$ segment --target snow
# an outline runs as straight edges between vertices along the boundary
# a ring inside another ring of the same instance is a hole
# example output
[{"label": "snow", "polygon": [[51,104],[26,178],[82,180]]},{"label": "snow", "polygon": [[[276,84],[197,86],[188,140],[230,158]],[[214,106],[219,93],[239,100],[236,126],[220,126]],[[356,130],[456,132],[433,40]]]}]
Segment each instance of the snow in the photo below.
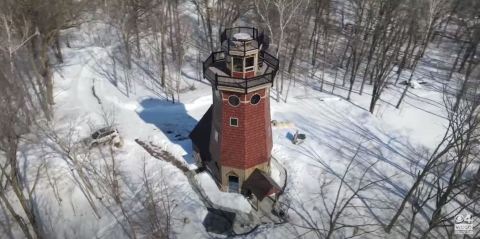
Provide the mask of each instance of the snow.
[{"label": "snow", "polygon": [[233,36],[234,39],[239,40],[250,40],[253,38],[249,35],[251,34],[245,33],[235,33]]},{"label": "snow", "polygon": [[410,82],[410,86],[415,89],[417,89],[421,88],[421,85],[418,81],[414,80]]},{"label": "snow", "polygon": [[271,160],[270,173],[271,178],[281,187],[283,187],[285,183],[286,178],[285,171],[286,169],[281,165],[278,162],[275,158],[272,158]]},{"label": "snow", "polygon": [[[378,209],[377,199],[395,207],[415,174],[415,165],[421,164],[424,153],[435,145],[444,131],[445,121],[441,92],[426,86],[410,89],[403,105],[397,110],[392,103],[401,95],[402,88],[394,87],[386,90],[374,114],[368,112],[370,87],[367,85],[364,95],[352,94],[352,101],[345,100],[346,90],[336,89],[333,96],[327,86],[322,93],[316,86],[301,84],[290,89],[287,103],[271,99],[272,119],[281,122],[291,122],[288,127],[273,127],[272,132],[274,146],[272,154],[289,172],[285,196],[291,199],[293,207],[302,208],[316,221],[324,217],[319,193],[323,182],[333,180],[333,188],[338,182],[338,175],[342,174],[356,150],[360,148],[353,173],[357,175],[369,165],[377,162],[367,176],[372,179],[387,179],[382,184],[360,195],[369,210],[364,217],[369,220],[377,219],[385,221],[391,211]],[[177,206],[172,214],[175,219],[189,218],[189,223],[174,222],[173,232],[177,238],[210,238],[202,224],[207,211],[202,201],[191,186],[187,177],[179,170],[167,163],[151,157],[135,142],[136,138],[155,143],[194,169],[191,142],[185,138],[209,107],[212,101],[210,86],[185,77],[184,81],[195,85],[195,89],[181,94],[181,103],[167,102],[164,97],[141,84],[136,84],[130,95],[126,95],[122,85],[116,86],[110,81],[99,75],[97,65],[106,62],[108,47],[87,46],[81,37],[70,44],[78,48],[65,49],[66,62],[61,71],[55,74],[55,117],[56,127],[61,129],[73,124],[80,137],[89,135],[91,126],[100,127],[105,123],[102,114],[106,111],[114,115],[116,120],[115,124],[124,140],[124,146],[116,153],[129,184],[125,190],[132,214],[141,207],[135,198],[142,189],[141,171],[142,159],[146,161],[152,178],[158,182],[165,182]],[[55,200],[51,189],[45,184],[39,185],[42,209],[51,215],[52,238],[126,238],[114,217],[103,208],[101,218],[96,217],[79,189],[73,182],[67,165],[57,158],[50,160],[56,177],[60,180],[63,202],[59,204]],[[251,207],[247,200],[238,194],[221,192],[211,177],[206,173],[200,173],[194,176],[210,201],[226,209],[250,212]],[[286,224],[273,227],[261,227],[257,233],[245,237],[292,238],[306,230]],[[291,138],[297,129],[308,136],[302,145],[292,145]],[[302,218],[295,212],[290,212],[291,224],[304,225]],[[281,180],[281,171],[272,167],[272,176],[277,182]],[[233,36],[237,39],[251,39],[248,34],[238,33]],[[103,104],[99,104],[92,94],[93,85]],[[190,66],[185,69],[186,75],[196,75]],[[25,151],[25,160],[34,161],[29,154]],[[391,238],[403,238],[392,234]],[[348,183],[356,183],[355,178]],[[385,237],[379,233],[378,238]],[[115,210],[116,215],[122,214]]]},{"label": "snow", "polygon": [[[361,96],[354,94],[351,103],[340,97],[301,87],[291,88],[288,104],[272,100],[272,119],[282,122],[291,122],[289,127],[273,127],[274,157],[288,169],[287,196],[291,198],[293,205],[304,205],[306,211],[311,211],[315,219],[323,216],[314,209],[322,206],[318,196],[321,182],[341,174],[358,145],[362,145],[358,170],[377,160],[371,178],[392,177],[384,186],[385,191],[395,191],[406,186],[411,179],[410,165],[417,160],[420,150],[434,145],[443,128],[442,110],[438,103],[439,95],[425,88],[413,89],[400,111],[382,102],[374,116],[367,111],[369,96]],[[208,85],[198,85],[197,89],[182,95],[182,103],[172,104],[138,84],[129,97],[109,81],[98,76],[94,66],[107,54],[103,48],[92,47],[67,51],[68,55],[73,55],[61,75],[56,75],[57,88],[56,101],[57,121],[66,123],[74,119],[82,135],[89,134],[88,121],[100,127],[102,123],[102,109],[114,112],[117,126],[126,144],[120,152],[123,170],[133,177],[138,178],[140,159],[145,158],[160,171],[169,173],[165,175],[158,174],[157,178],[168,178],[168,184],[174,191],[178,206],[176,216],[191,218],[188,225],[175,225],[174,231],[179,238],[193,237],[198,238],[206,237],[202,222],[207,210],[191,187],[186,177],[173,167],[150,157],[133,140],[137,138],[151,141],[183,160],[193,169],[195,168],[191,155],[191,142],[187,140],[177,140],[176,135],[186,136],[207,109],[211,103],[211,91]],[[65,211],[63,216],[53,223],[59,233],[81,234],[83,238],[104,237],[125,237],[109,215],[99,220],[90,214],[89,206],[75,187],[69,186],[67,195],[77,211],[83,212],[80,216],[69,214],[69,206],[63,206],[56,212]],[[252,207],[245,198],[238,194],[221,192],[208,173],[199,173],[195,178],[211,202],[227,210],[250,212]],[[399,201],[399,195],[384,192],[377,188],[367,193],[364,197],[374,196],[380,200]],[[260,235],[284,235],[287,225],[259,231]],[[297,129],[308,136],[302,145],[292,145],[291,137]],[[383,96],[385,100],[393,99],[401,92],[389,91]],[[92,85],[103,102],[101,107],[92,95],[91,90]],[[279,169],[272,169],[273,179],[281,182]],[[380,218],[384,218],[384,213],[373,209],[371,213]],[[302,220],[294,214],[290,216],[294,222],[301,224]],[[73,233],[66,228],[77,228]],[[136,186],[140,188],[141,184],[137,179]]]},{"label": "snow", "polygon": [[232,193],[224,192],[220,191],[217,185],[209,173],[204,172],[196,175],[195,178],[199,183],[201,187],[204,191],[206,195],[213,204],[217,206],[221,209],[232,212],[238,212],[249,213],[252,208],[247,199],[240,194],[236,193]]},{"label": "snow", "polygon": [[[362,148],[358,169],[379,159],[372,172],[371,178],[391,178],[384,186],[384,190],[375,189],[362,196],[367,198],[374,194],[378,200],[397,201],[401,199],[398,195],[384,192],[406,187],[412,176],[410,165],[419,159],[420,150],[434,145],[443,128],[442,110],[438,103],[440,96],[425,88],[414,88],[401,109],[397,110],[382,102],[374,116],[367,111],[369,96],[353,95],[352,102],[315,90],[296,87],[291,90],[288,103],[272,101],[272,118],[281,122],[291,122],[292,127],[273,127],[274,155],[288,170],[287,196],[291,198],[293,205],[304,205],[305,209],[312,212],[314,218],[325,216],[314,209],[322,206],[318,196],[321,182],[341,174],[356,148],[361,144]],[[186,177],[173,167],[150,157],[133,140],[137,138],[151,141],[183,160],[194,170],[190,140],[177,140],[176,135],[186,136],[207,109],[211,103],[211,91],[208,86],[199,85],[197,89],[182,95],[182,103],[172,104],[139,85],[128,97],[110,82],[98,76],[94,66],[105,55],[105,49],[92,47],[67,51],[68,55],[73,55],[61,75],[56,75],[56,113],[56,121],[65,123],[74,120],[82,136],[89,133],[87,121],[97,126],[102,126],[102,108],[115,113],[117,127],[124,138],[125,145],[119,153],[123,168],[130,177],[139,178],[141,158],[145,158],[161,172],[156,178],[168,178],[168,183],[174,192],[178,207],[175,212],[177,217],[190,219],[190,224],[176,224],[174,230],[179,238],[208,238],[202,224],[206,209],[191,187]],[[67,197],[63,205],[54,212],[62,215],[53,223],[58,235],[79,235],[83,238],[105,237],[125,238],[114,219],[106,214],[101,220],[94,217],[82,194],[71,184],[61,193]],[[211,177],[204,172],[194,176],[210,200],[224,209],[250,213],[251,207],[247,200],[238,194],[221,192]],[[259,231],[259,236],[283,236],[289,226],[285,225]],[[302,145],[292,145],[290,137],[298,129],[308,137]],[[91,90],[92,85],[103,102],[101,107],[92,95]],[[400,92],[386,92],[383,100],[394,99]],[[279,170],[272,169],[273,179],[281,182]],[[385,220],[383,212],[373,209],[372,214]],[[300,225],[303,221],[293,213],[290,218]],[[142,184],[137,179],[131,196]],[[77,214],[72,213],[69,203],[74,205]]]},{"label": "snow", "polygon": [[[192,97],[192,104],[171,104],[154,92],[138,84],[133,92],[127,97],[121,85],[117,86],[99,74],[97,65],[106,62],[108,48],[92,46],[83,47],[74,47],[86,43],[81,41],[72,41],[73,48],[65,48],[64,52],[66,61],[61,70],[55,74],[55,127],[59,130],[73,125],[78,132],[78,138],[90,135],[91,127],[96,128],[103,127],[105,123],[103,117],[104,111],[114,116],[116,127],[124,140],[124,146],[116,152],[119,166],[128,184],[123,188],[126,199],[125,204],[129,206],[129,213],[134,214],[142,208],[136,197],[143,187],[142,176],[142,160],[146,160],[153,182],[167,182],[167,187],[176,206],[172,215],[180,221],[187,217],[190,223],[174,223],[173,234],[179,238],[205,238],[207,235],[202,223],[207,211],[203,204],[191,187],[186,176],[173,166],[152,157],[133,140],[137,138],[155,143],[178,158],[185,160],[191,169],[196,168],[190,155],[191,142],[180,137],[188,137],[189,131],[195,124],[211,101],[211,97]],[[70,169],[58,158],[52,158],[50,162],[61,187],[60,194],[63,200],[60,204],[54,199],[52,189],[46,184],[38,187],[46,189],[38,192],[43,211],[52,216],[49,220],[52,230],[50,238],[128,238],[120,227],[115,217],[122,219],[121,213],[115,209],[114,216],[98,201],[97,206],[100,210],[101,218],[95,217],[90,206],[70,175]],[[92,86],[103,103],[99,104],[92,94]],[[170,129],[172,133],[167,133]]]}]

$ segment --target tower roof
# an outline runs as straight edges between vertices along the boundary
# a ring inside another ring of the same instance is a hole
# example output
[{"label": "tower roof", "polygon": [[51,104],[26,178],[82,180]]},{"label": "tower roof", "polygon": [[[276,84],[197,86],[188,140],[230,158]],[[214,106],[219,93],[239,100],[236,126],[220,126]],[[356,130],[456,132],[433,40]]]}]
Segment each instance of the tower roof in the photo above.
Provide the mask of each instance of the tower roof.
[{"label": "tower roof", "polygon": [[196,126],[192,131],[189,136],[193,144],[198,148],[202,161],[211,161],[211,156],[209,150],[210,137],[212,116],[213,109],[213,105],[211,105],[208,110],[201,119]]},{"label": "tower roof", "polygon": [[258,200],[262,201],[265,197],[274,193],[280,192],[282,190],[281,188],[271,177],[260,170],[259,169],[255,169],[254,171],[247,180],[243,183],[242,188],[245,190],[249,190],[256,196]]}]

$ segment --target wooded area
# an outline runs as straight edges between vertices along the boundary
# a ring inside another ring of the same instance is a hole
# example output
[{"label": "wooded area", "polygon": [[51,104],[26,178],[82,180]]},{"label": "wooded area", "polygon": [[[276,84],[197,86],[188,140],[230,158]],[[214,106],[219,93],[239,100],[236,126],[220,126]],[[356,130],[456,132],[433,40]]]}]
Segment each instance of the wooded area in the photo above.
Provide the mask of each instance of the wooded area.
[{"label": "wooded area", "polygon": [[[270,52],[281,59],[272,97],[277,101],[287,103],[290,88],[299,83],[308,86],[319,86],[318,90],[325,91],[327,84],[331,89],[330,94],[336,95],[337,89],[348,90],[347,101],[354,94],[366,94],[371,96],[369,111],[373,115],[382,98],[382,94],[387,87],[398,87],[401,92],[400,97],[391,103],[400,109],[413,82],[417,67],[430,47],[442,47],[451,51],[451,57],[448,61],[448,78],[436,79],[444,85],[444,100],[448,123],[444,137],[433,152],[425,152],[423,163],[418,165],[414,184],[404,194],[404,200],[391,210],[389,221],[377,222],[388,233],[396,231],[409,238],[452,238],[451,226],[455,216],[465,210],[478,217],[480,172],[478,165],[480,148],[479,104],[480,76],[478,46],[480,42],[480,1],[474,0],[184,0],[0,0],[0,204],[3,209],[0,221],[5,232],[14,224],[21,229],[26,238],[47,238],[35,205],[35,192],[38,180],[50,180],[53,191],[58,186],[49,175],[49,165],[41,162],[33,164],[35,175],[30,175],[17,164],[21,144],[38,144],[65,158],[72,167],[72,172],[88,201],[98,200],[97,190],[104,190],[111,198],[102,201],[110,207],[125,209],[117,181],[119,174],[115,169],[114,154],[106,151],[100,169],[97,163],[79,164],[84,161],[90,162],[91,155],[76,148],[71,140],[72,135],[58,135],[54,129],[55,81],[52,73],[61,69],[64,58],[62,49],[70,47],[69,39],[81,24],[96,22],[105,26],[101,37],[92,29],[92,38],[98,38],[99,45],[116,42],[115,47],[109,48],[108,65],[98,66],[98,73],[121,88],[128,97],[137,84],[144,84],[173,103],[181,102],[182,91],[195,88],[195,85],[182,86],[182,68],[186,62],[193,62],[198,72],[197,80],[202,81],[201,64],[211,51],[220,49],[219,35],[226,28],[241,25],[252,25],[264,30],[269,36]],[[138,238],[142,233],[165,238],[169,237],[171,205],[166,192],[153,192],[145,170],[144,205],[156,212],[144,218],[128,218],[122,227],[129,238]],[[344,208],[349,206],[350,200],[338,200],[325,208],[329,213],[328,227],[316,222],[309,222],[310,228],[318,238],[332,238],[341,230],[360,230],[368,235],[369,230],[357,229],[370,224],[348,225],[340,220]],[[348,197],[355,197],[365,186],[360,184]],[[305,221],[311,220],[300,210],[291,209],[304,216]],[[184,13],[191,8],[196,12],[194,16]],[[149,221],[152,225],[140,227],[144,220]],[[197,55],[189,54],[189,49],[196,49]],[[163,208],[155,208],[161,200]]]}]

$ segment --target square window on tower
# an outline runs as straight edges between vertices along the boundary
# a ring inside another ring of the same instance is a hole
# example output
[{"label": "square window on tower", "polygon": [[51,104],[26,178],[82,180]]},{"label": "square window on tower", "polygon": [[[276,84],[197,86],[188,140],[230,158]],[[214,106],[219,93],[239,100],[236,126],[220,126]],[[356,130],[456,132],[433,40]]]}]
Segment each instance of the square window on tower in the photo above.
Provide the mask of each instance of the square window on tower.
[{"label": "square window on tower", "polygon": [[231,117],[230,120],[230,126],[238,127],[238,118],[235,118]]}]

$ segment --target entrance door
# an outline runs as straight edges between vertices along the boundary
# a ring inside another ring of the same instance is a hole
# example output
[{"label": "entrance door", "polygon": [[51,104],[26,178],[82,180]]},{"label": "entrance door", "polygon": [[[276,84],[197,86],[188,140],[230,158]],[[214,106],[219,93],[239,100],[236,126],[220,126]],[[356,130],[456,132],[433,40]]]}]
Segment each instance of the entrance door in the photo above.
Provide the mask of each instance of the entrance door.
[{"label": "entrance door", "polygon": [[238,193],[239,191],[239,178],[237,176],[231,175],[229,176],[228,177],[228,182],[229,182],[228,186],[228,190],[229,192]]}]

